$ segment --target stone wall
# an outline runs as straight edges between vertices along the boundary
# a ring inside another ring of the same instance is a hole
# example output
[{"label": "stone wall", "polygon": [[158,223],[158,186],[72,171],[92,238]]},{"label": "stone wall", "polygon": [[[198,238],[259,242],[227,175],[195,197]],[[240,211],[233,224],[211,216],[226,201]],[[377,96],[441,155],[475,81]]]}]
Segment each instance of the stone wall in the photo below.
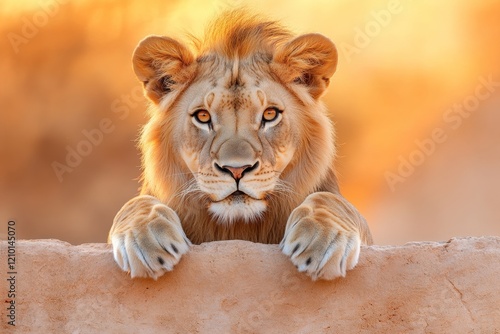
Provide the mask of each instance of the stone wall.
[{"label": "stone wall", "polygon": [[53,240],[18,241],[16,245],[15,304],[15,328],[8,324],[9,284],[6,272],[8,245],[4,240],[1,244],[2,290],[1,298],[6,301],[1,313],[1,332],[35,333],[500,333],[500,237],[453,239],[445,243],[413,243],[396,247],[363,247],[359,265],[344,278],[329,282],[325,281],[313,282],[298,272],[275,245],[256,244],[243,241],[215,242],[194,246],[173,271],[155,281],[150,279],[131,279],[115,265],[110,247],[104,244],[88,244],[76,246]]}]

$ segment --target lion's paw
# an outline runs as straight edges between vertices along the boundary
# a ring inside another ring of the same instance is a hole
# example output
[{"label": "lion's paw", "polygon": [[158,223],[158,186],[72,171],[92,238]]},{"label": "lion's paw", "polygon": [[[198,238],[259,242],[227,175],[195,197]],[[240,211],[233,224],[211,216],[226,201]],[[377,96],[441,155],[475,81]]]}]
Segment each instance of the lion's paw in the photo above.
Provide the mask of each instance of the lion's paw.
[{"label": "lion's paw", "polygon": [[303,204],[292,212],[288,221],[284,237],[280,244],[283,253],[290,257],[292,262],[300,272],[304,272],[314,280],[320,279],[331,280],[338,277],[345,277],[346,271],[355,267],[359,259],[361,240],[358,232],[354,230],[347,230],[344,224],[339,223],[329,211],[323,208],[316,208],[307,204]]},{"label": "lion's paw", "polygon": [[172,209],[150,196],[141,196],[131,200],[117,215],[113,228],[110,233],[110,240],[113,246],[114,259],[123,271],[130,272],[131,277],[149,277],[156,279],[172,269],[189,249],[191,242],[187,239],[177,215]]}]

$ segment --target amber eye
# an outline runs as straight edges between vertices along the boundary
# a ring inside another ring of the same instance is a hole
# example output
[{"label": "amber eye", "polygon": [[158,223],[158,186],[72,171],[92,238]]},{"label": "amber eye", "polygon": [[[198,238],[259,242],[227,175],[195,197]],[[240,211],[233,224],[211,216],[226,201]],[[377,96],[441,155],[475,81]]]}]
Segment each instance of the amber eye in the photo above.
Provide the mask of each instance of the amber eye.
[{"label": "amber eye", "polygon": [[210,113],[206,110],[201,109],[201,110],[196,111],[193,115],[198,122],[201,123],[205,124],[210,123],[211,119]]},{"label": "amber eye", "polygon": [[278,109],[274,107],[270,107],[265,110],[263,114],[263,121],[265,121],[267,122],[275,120],[278,116],[279,115],[279,111]]}]

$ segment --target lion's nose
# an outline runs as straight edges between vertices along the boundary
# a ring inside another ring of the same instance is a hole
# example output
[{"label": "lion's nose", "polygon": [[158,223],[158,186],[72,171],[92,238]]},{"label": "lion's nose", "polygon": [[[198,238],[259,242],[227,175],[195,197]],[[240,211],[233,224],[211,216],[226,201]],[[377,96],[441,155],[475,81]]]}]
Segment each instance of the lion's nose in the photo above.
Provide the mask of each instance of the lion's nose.
[{"label": "lion's nose", "polygon": [[251,167],[250,165],[247,165],[240,167],[222,166],[222,170],[227,173],[228,170],[229,172],[235,180],[237,180],[241,179],[245,171],[246,170]]},{"label": "lion's nose", "polygon": [[235,167],[233,166],[223,165],[222,167],[215,163],[216,168],[220,170],[220,171],[224,173],[229,174],[238,182],[244,175],[246,173],[256,169],[258,166],[258,162],[257,162],[253,165],[247,165]]}]

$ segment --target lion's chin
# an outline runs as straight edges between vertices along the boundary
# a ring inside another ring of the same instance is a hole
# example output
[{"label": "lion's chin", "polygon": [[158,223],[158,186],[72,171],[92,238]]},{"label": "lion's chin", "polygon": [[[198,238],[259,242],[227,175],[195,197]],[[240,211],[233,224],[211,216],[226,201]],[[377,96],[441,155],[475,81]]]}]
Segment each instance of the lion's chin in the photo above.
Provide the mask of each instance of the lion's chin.
[{"label": "lion's chin", "polygon": [[239,221],[243,221],[247,223],[257,220],[261,217],[267,208],[267,204],[265,200],[260,200],[254,199],[248,196],[231,196],[221,201],[211,203],[209,207],[209,211],[218,222],[222,224],[232,224]]}]

